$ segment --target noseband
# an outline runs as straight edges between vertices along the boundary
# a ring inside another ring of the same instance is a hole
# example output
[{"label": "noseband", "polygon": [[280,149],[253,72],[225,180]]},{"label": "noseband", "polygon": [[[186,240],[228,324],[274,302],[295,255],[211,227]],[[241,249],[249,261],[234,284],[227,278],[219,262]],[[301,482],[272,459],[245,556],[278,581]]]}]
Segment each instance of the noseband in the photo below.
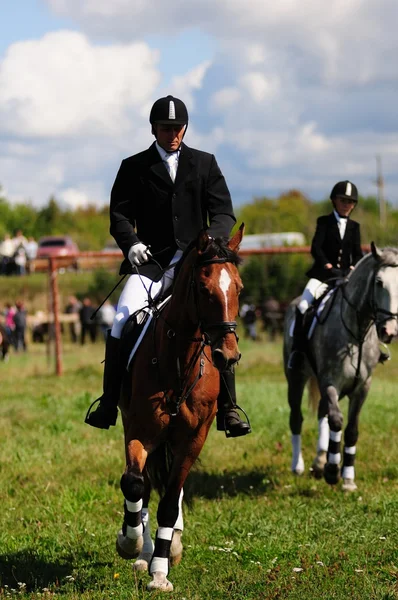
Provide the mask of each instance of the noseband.
[{"label": "noseband", "polygon": [[237,323],[236,321],[220,321],[212,323],[209,323],[202,319],[199,311],[198,292],[197,287],[195,284],[194,272],[196,268],[200,268],[206,265],[233,262],[227,258],[213,258],[195,262],[193,267],[191,279],[191,284],[193,291],[197,313],[198,314],[199,326],[205,345],[212,347],[221,339],[226,335],[231,333],[235,335],[237,342],[239,339],[236,333]]}]

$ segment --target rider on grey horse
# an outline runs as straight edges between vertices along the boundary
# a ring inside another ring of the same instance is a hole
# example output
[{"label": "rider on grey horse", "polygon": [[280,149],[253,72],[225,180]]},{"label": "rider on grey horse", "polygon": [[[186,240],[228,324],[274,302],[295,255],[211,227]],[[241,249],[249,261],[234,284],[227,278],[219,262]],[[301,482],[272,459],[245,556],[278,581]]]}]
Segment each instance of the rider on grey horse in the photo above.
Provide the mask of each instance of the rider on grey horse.
[{"label": "rider on grey horse", "polygon": [[318,218],[316,230],[312,241],[311,252],[315,262],[311,268],[306,274],[310,279],[306,285],[296,309],[296,314],[292,350],[289,361],[289,369],[295,364],[301,362],[306,342],[303,327],[303,315],[312,304],[315,299],[320,297],[326,290],[328,286],[326,281],[332,279],[340,279],[348,275],[363,255],[361,248],[359,223],[351,219],[350,216],[358,201],[358,190],[354,184],[347,180],[336,183],[331,192],[330,196],[333,206],[332,213]]},{"label": "rider on grey horse", "polygon": [[[156,140],[149,149],[123,160],[112,189],[110,209],[111,233],[125,256],[121,269],[121,274],[133,273],[128,279],[120,297],[114,322],[106,344],[103,394],[99,399],[99,407],[87,415],[86,422],[95,427],[107,429],[116,423],[123,369],[120,358],[120,342],[123,326],[131,315],[148,305],[148,296],[154,299],[171,286],[174,275],[174,268],[188,244],[204,229],[214,238],[221,237],[228,238],[236,221],[233,211],[231,197],[224,178],[213,155],[186,146],[183,141],[188,124],[188,113],[185,104],[178,98],[167,96],[156,101],[151,109],[149,121]],[[233,371],[228,371],[220,379],[220,392],[218,400],[217,427],[234,438],[251,432],[249,424],[241,420],[236,409],[235,379]]]}]

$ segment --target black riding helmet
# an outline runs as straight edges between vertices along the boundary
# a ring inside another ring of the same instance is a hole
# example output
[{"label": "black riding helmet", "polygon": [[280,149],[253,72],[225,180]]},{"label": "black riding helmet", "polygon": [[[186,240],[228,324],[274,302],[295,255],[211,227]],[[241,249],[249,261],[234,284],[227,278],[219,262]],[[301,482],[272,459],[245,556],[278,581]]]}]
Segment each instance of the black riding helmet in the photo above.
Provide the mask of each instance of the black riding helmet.
[{"label": "black riding helmet", "polygon": [[188,125],[188,112],[186,106],[181,100],[170,95],[157,100],[152,107],[150,114],[149,120],[152,125],[156,124],[173,125],[173,124],[180,125]]},{"label": "black riding helmet", "polygon": [[345,180],[335,184],[331,192],[330,197],[333,203],[336,197],[346,198],[352,200],[355,205],[358,201],[358,191],[356,186],[351,181]]},{"label": "black riding helmet", "polygon": [[181,100],[170,95],[157,100],[152,107],[150,114],[149,120],[152,126],[152,133],[156,138],[156,132],[154,125],[160,124],[161,125],[185,125],[185,130],[183,136],[184,138],[188,125],[188,112],[186,106]]}]

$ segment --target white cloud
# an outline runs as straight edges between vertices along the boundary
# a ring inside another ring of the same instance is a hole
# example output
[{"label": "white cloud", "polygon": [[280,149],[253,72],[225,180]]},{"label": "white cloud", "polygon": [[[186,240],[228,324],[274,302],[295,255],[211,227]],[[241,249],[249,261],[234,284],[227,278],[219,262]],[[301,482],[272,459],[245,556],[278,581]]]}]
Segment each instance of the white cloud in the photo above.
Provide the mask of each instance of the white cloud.
[{"label": "white cloud", "polygon": [[50,137],[99,134],[114,135],[122,130],[131,128],[131,110],[140,115],[140,108],[152,95],[159,81],[159,74],[156,68],[157,52],[152,50],[145,43],[134,43],[124,46],[95,46],[82,34],[69,31],[46,34],[42,39],[16,43],[11,46],[0,66],[0,116],[5,130],[16,135]]}]

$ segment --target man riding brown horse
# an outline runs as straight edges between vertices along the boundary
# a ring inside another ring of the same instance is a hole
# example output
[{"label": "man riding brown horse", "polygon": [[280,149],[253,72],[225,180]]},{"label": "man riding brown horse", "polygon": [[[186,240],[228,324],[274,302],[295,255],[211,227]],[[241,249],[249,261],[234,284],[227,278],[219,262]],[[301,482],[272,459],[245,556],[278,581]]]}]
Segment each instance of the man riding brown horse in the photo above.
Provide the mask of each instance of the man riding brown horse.
[{"label": "man riding brown horse", "polygon": [[[150,124],[156,140],[147,150],[123,160],[112,189],[110,209],[111,233],[125,256],[121,269],[121,274],[133,273],[128,279],[120,297],[116,315],[106,346],[103,395],[99,399],[99,407],[87,415],[86,422],[95,427],[107,429],[116,423],[121,381],[124,367],[120,359],[120,340],[123,328],[128,318],[157,297],[172,285],[175,266],[190,242],[204,229],[212,238],[228,238],[236,221],[228,188],[214,155],[190,148],[182,142],[188,126],[188,113],[185,104],[178,98],[168,96],[155,101],[150,113]],[[247,434],[251,431],[249,424],[241,419],[236,409],[235,375],[231,369],[220,379],[220,393],[218,399],[217,428],[226,431],[227,436],[235,437]]]}]

